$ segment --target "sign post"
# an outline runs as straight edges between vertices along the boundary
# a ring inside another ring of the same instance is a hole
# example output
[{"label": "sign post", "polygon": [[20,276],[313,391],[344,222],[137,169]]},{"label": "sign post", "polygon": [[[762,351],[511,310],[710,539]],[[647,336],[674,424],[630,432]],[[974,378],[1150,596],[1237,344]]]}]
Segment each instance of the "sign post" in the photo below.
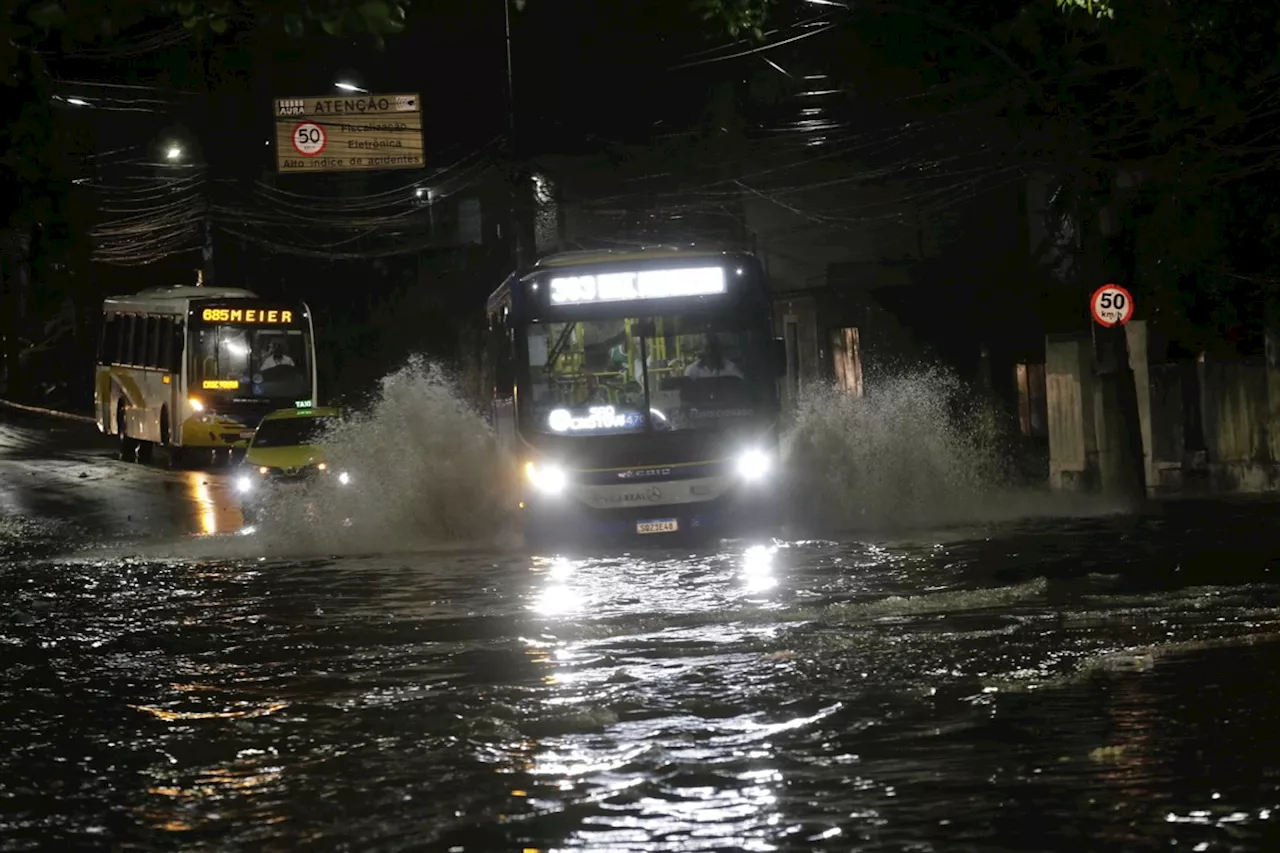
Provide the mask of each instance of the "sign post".
[{"label": "sign post", "polygon": [[1135,376],[1130,360],[1126,325],[1134,315],[1134,300],[1127,289],[1115,283],[1108,283],[1094,291],[1090,299],[1090,312],[1095,324],[1093,331],[1096,371],[1100,407],[1097,437],[1098,472],[1104,493],[1139,504],[1146,496],[1145,450]]},{"label": "sign post", "polygon": [[276,99],[274,103],[277,169],[279,173],[376,171],[398,169],[419,169],[424,167],[421,106],[417,93],[371,94]]},{"label": "sign post", "polygon": [[1106,328],[1125,325],[1133,317],[1134,305],[1132,297],[1128,290],[1118,284],[1110,283],[1097,289],[1093,294],[1090,301],[1090,311],[1095,322]]}]

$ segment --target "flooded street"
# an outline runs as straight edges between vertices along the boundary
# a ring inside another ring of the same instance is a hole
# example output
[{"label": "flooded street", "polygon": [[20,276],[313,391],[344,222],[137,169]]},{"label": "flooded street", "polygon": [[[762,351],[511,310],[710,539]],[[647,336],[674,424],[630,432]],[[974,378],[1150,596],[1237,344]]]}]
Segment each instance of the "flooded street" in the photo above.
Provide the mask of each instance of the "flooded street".
[{"label": "flooded street", "polygon": [[691,551],[537,555],[505,546],[297,557],[255,554],[220,474],[146,469],[117,462],[80,427],[50,434],[48,424],[0,426],[0,647],[6,676],[0,690],[0,850],[416,850],[1247,851],[1276,849],[1273,810],[1280,809],[1280,742],[1272,735],[1278,714],[1280,505],[1267,501],[1169,502],[1141,516],[1048,519],[886,536],[853,535]]}]

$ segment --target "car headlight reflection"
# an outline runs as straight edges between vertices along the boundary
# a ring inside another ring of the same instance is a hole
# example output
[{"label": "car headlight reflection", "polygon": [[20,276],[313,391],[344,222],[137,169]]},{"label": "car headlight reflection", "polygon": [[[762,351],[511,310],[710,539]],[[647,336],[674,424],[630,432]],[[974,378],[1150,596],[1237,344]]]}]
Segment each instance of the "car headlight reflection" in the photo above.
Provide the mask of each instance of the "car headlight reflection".
[{"label": "car headlight reflection", "polygon": [[762,450],[752,448],[743,452],[737,458],[737,469],[740,476],[745,480],[754,482],[762,480],[772,470],[772,458]]},{"label": "car headlight reflection", "polygon": [[567,482],[567,477],[563,468],[555,464],[527,462],[525,468],[526,476],[530,484],[538,491],[547,495],[559,495],[564,489]]}]

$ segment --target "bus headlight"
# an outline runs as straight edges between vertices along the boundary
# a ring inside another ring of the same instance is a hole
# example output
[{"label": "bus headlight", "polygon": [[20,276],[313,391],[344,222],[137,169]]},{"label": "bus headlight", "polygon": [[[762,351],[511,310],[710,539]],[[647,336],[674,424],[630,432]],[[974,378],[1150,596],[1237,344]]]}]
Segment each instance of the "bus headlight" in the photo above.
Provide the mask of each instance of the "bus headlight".
[{"label": "bus headlight", "polygon": [[772,460],[768,454],[758,449],[749,449],[739,455],[737,461],[737,469],[740,476],[745,480],[753,482],[762,480],[770,471],[772,467]]},{"label": "bus headlight", "polygon": [[195,397],[190,397],[188,402],[192,410],[197,413],[202,413],[206,409],[202,401]]},{"label": "bus headlight", "polygon": [[547,495],[558,495],[563,491],[567,482],[566,474],[561,467],[553,464],[538,464],[531,461],[526,463],[525,470],[526,476],[530,484],[538,491]]}]

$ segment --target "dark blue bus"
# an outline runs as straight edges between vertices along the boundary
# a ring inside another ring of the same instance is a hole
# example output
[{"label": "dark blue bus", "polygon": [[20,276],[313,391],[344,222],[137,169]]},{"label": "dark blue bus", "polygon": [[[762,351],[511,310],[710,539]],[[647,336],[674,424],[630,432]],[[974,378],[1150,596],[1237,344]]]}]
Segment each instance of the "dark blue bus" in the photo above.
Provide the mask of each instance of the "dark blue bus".
[{"label": "dark blue bus", "polygon": [[523,529],[530,540],[636,535],[659,541],[685,534],[723,536],[770,535],[779,521],[779,383],[785,359],[773,333],[771,296],[759,260],[747,253],[661,249],[624,252],[571,252],[543,258],[529,271],[512,275],[488,298],[489,360],[494,381],[493,421],[501,441],[521,466]]}]

